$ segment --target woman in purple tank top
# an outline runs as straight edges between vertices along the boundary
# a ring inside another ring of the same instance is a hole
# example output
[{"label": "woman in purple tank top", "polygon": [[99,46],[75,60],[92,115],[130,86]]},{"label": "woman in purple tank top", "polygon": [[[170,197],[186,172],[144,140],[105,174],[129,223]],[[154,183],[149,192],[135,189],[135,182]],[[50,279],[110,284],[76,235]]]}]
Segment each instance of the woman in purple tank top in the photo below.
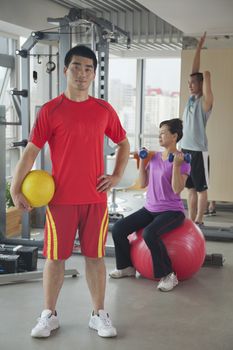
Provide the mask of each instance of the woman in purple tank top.
[{"label": "woman in purple tank top", "polygon": [[[143,238],[151,253],[153,263],[154,277],[160,279],[157,288],[162,291],[171,291],[178,283],[178,281],[166,248],[160,236],[176,228],[182,224],[185,218],[183,202],[180,197],[180,193],[184,189],[185,183],[190,172],[190,164],[184,161],[184,154],[177,149],[177,144],[183,136],[183,128],[181,119],[176,118],[160,122],[159,140],[160,146],[164,148],[163,152],[155,152],[149,161],[146,159],[140,159],[139,168],[139,175],[141,187],[147,187],[146,200],[144,207],[132,214],[116,222],[112,229],[112,234],[115,246],[116,260],[116,269],[110,273],[110,277],[115,278],[120,278],[130,276],[135,276],[136,271],[132,264],[130,256],[130,245],[128,237],[131,233],[143,228]],[[173,154],[173,162],[169,161],[169,153]]]}]

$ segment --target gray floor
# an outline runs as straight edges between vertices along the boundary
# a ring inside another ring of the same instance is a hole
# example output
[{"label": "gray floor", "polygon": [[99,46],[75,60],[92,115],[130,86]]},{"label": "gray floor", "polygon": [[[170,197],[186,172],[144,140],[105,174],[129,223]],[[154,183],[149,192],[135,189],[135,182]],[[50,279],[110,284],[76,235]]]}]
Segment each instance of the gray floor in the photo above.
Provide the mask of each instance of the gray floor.
[{"label": "gray floor", "polygon": [[[34,350],[38,349],[53,350],[75,349],[102,350],[108,349],[119,350],[143,349],[148,350],[174,350],[183,349],[194,350],[198,349],[215,350],[233,350],[233,243],[207,242],[207,253],[222,253],[225,258],[225,265],[220,268],[206,267],[201,269],[192,279],[182,282],[172,292],[163,293],[156,290],[156,282],[145,279],[141,277],[118,280],[107,279],[106,308],[119,332],[116,339],[105,339],[98,337],[96,332],[88,328],[88,322],[91,309],[90,299],[85,280],[83,258],[79,255],[72,256],[67,262],[67,268],[77,268],[81,274],[78,278],[66,277],[57,307],[62,327],[48,339],[31,339],[30,330],[34,325],[42,307],[43,301],[42,284],[41,279],[18,284],[4,285],[0,286],[0,310],[1,314],[0,345],[0,350],[27,349]],[[106,257],[106,264],[108,272],[115,267],[114,258]],[[44,260],[39,260],[39,268],[43,267]]]},{"label": "gray floor", "polygon": [[[110,349],[155,349],[159,350],[182,349],[233,350],[233,344],[233,278],[233,270],[232,243],[217,243],[207,242],[208,252],[222,252],[227,260],[223,268],[203,268],[191,279],[179,284],[175,290],[169,293],[163,293],[156,290],[156,283],[139,277],[119,280],[108,279],[106,298],[106,307],[118,331],[118,337],[114,339],[103,339],[98,336],[95,331],[88,329],[88,321],[91,310],[90,300],[85,281],[83,257],[74,255],[67,263],[67,267],[78,268],[80,274],[79,278],[66,277],[57,308],[61,322],[61,328],[50,338],[46,340],[34,339],[30,338],[30,330],[41,310],[42,304],[42,281],[31,281],[19,284],[0,286],[0,295],[1,324],[0,331],[0,348],[4,350],[41,349],[81,349],[100,350]],[[114,266],[114,258],[106,258],[107,271],[110,271]],[[44,261],[40,261],[41,266]]]}]

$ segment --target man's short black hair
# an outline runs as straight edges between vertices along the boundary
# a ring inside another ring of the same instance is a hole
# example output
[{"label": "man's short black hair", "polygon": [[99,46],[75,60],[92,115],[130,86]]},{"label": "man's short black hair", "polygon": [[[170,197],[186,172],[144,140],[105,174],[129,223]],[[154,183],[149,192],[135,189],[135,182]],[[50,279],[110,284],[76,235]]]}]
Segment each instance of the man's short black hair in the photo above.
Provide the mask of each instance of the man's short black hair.
[{"label": "man's short black hair", "polygon": [[77,45],[70,49],[67,53],[64,60],[65,67],[68,67],[71,61],[73,56],[79,56],[91,59],[93,60],[94,71],[96,71],[97,65],[97,59],[95,54],[93,50],[92,51],[89,47],[82,45]]},{"label": "man's short black hair", "polygon": [[192,77],[196,76],[198,82],[203,82],[203,73],[199,72],[194,73],[190,74],[190,77]]}]

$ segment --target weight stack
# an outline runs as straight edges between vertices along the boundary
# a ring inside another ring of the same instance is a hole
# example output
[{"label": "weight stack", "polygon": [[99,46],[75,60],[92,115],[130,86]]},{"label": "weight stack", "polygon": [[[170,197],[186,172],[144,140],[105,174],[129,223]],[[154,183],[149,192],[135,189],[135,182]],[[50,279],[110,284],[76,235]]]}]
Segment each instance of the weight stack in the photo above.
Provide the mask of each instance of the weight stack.
[{"label": "weight stack", "polygon": [[33,247],[18,245],[20,246],[2,245],[0,247],[0,254],[5,255],[14,255],[18,256],[17,271],[18,272],[30,271],[34,271],[37,270],[38,251],[38,247]]},{"label": "weight stack", "polygon": [[17,255],[12,255],[0,254],[0,275],[3,274],[17,273],[18,271],[18,262],[19,256]]}]

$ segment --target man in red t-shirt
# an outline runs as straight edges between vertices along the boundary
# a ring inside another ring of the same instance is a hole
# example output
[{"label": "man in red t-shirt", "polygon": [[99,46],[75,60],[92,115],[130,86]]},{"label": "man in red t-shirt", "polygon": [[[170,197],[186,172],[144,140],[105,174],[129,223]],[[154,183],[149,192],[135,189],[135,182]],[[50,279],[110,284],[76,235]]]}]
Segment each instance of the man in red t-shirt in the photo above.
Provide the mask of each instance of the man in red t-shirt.
[{"label": "man in red t-shirt", "polygon": [[[29,137],[29,141],[21,159],[18,163],[11,187],[11,193],[16,207],[26,210],[31,210],[30,206],[21,192],[21,185],[24,178],[31,169],[38,154],[47,141],[49,145],[52,164],[52,174],[54,178],[56,187],[55,195],[47,207],[43,253],[46,258],[43,279],[44,293],[45,297],[43,310],[37,324],[31,331],[32,337],[48,337],[54,329],[59,327],[56,305],[58,297],[64,278],[65,260],[71,256],[76,233],[78,229],[82,254],[85,256],[87,282],[93,302],[93,311],[90,318],[89,327],[97,331],[101,337],[114,337],[117,333],[111,322],[108,314],[104,309],[104,304],[106,277],[106,270],[103,257],[108,228],[107,191],[118,183],[122,175],[129,156],[129,144],[124,130],[114,109],[106,102],[88,95],[88,89],[95,77],[97,62],[94,52],[87,47],[80,45],[73,48],[66,54],[64,72],[67,79],[67,87],[64,93],[47,103],[41,108]],[[112,175],[104,175],[104,139],[105,135],[118,145],[115,168]]]}]

